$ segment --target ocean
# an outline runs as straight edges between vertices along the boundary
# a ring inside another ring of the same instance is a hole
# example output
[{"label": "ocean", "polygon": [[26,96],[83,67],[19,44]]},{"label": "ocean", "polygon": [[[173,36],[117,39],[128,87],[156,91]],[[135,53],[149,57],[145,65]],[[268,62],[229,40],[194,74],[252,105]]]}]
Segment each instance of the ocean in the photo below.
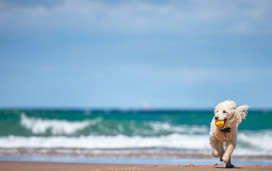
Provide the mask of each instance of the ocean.
[{"label": "ocean", "polygon": [[[209,128],[213,115],[213,111],[205,110],[201,111],[195,110],[153,110],[149,111],[135,110],[51,110],[34,109],[36,110],[8,109],[2,109],[0,112],[0,160],[22,158],[48,158],[52,157],[59,158],[76,157],[79,159],[86,158],[95,161],[107,161],[107,159],[127,159],[131,159],[146,161],[145,159],[161,161],[175,161],[181,159],[195,159],[212,160],[209,142]],[[272,111],[263,111],[249,111],[248,115],[239,126],[238,131],[238,143],[233,155],[233,159],[241,159],[267,162],[272,164]]]}]

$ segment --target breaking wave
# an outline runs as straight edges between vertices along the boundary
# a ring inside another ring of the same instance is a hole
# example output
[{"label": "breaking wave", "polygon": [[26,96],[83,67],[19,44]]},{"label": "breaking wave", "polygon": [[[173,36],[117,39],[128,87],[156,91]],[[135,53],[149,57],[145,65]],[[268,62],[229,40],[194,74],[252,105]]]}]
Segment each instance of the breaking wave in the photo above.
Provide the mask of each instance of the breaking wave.
[{"label": "breaking wave", "polygon": [[23,112],[21,115],[21,117],[20,124],[24,127],[31,131],[34,134],[40,134],[45,133],[48,131],[52,132],[53,135],[66,134],[71,134],[77,131],[85,128],[91,124],[93,124],[99,121],[100,120],[93,120],[92,122],[87,120],[83,121],[75,121],[71,122],[64,120],[59,120],[55,119],[51,120],[47,119],[43,119],[31,117],[26,116]]},{"label": "breaking wave", "polygon": [[56,135],[73,135],[78,136],[85,135],[110,135],[114,136],[119,135],[136,136],[134,135],[145,136],[158,136],[176,134],[174,133],[183,134],[207,134],[209,130],[207,126],[199,125],[174,125],[164,122],[155,121],[147,122],[142,122],[128,121],[124,122],[118,121],[107,121],[100,117],[90,119],[86,119],[82,121],[71,121],[55,119],[42,119],[40,118],[27,116],[26,114],[22,113],[20,116],[20,125],[29,130],[30,130],[33,136],[48,133],[47,135],[53,136]]},{"label": "breaking wave", "polygon": [[[137,150],[154,149],[160,149],[184,151],[190,150],[199,152],[210,155],[211,148],[209,142],[209,126],[210,118],[205,113],[197,112],[174,112],[126,113],[118,111],[109,113],[98,111],[92,112],[87,115],[81,111],[18,111],[4,111],[0,112],[0,149],[19,149],[23,148],[52,149],[60,148],[73,149],[86,149],[95,150],[100,149],[104,150],[119,149]],[[237,148],[233,153],[240,155],[254,155],[258,156],[263,155],[272,156],[272,130],[269,120],[271,114],[257,112],[247,119],[246,126],[241,125],[242,129],[238,130],[238,139]],[[262,121],[264,120],[268,122],[259,122],[258,119]],[[257,123],[263,123],[258,125]]]},{"label": "breaking wave", "polygon": [[[30,137],[12,136],[0,137],[0,147],[3,148],[74,148],[97,149],[129,149],[159,148],[164,148],[184,150],[195,150],[207,152],[210,152],[209,138],[208,135],[191,135],[171,134],[171,135],[155,137],[149,137],[135,136],[131,137],[122,135],[114,136],[95,136],[67,137],[63,136],[45,137],[35,137],[37,136]],[[272,140],[272,131],[265,131],[262,133],[248,133],[242,132],[238,137],[238,146],[234,153],[234,154],[245,155],[272,155],[272,147],[268,144],[271,144]]]}]

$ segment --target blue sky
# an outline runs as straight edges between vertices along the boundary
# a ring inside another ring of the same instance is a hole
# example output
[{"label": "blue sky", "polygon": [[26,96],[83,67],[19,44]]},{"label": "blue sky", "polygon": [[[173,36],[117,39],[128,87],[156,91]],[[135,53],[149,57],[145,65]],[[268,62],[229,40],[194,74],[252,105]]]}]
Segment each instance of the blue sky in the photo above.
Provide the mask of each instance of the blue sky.
[{"label": "blue sky", "polygon": [[57,107],[120,108],[128,109],[146,106],[153,108],[213,108],[218,102],[228,99],[236,100],[237,105],[247,104],[254,108],[272,108],[272,21],[272,2],[268,0],[232,0],[228,1],[214,0],[203,1],[199,0],[140,1],[74,0],[63,0],[59,1],[47,0],[36,1],[32,0],[0,0],[0,107]]}]

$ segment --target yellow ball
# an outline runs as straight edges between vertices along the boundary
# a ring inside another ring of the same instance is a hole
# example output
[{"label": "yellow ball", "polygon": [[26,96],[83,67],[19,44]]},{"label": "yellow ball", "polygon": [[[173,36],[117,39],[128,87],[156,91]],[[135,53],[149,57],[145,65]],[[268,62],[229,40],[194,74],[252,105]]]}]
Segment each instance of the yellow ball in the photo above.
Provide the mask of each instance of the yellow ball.
[{"label": "yellow ball", "polygon": [[224,121],[222,120],[217,120],[216,122],[215,120],[215,124],[218,128],[222,128],[224,125]]}]

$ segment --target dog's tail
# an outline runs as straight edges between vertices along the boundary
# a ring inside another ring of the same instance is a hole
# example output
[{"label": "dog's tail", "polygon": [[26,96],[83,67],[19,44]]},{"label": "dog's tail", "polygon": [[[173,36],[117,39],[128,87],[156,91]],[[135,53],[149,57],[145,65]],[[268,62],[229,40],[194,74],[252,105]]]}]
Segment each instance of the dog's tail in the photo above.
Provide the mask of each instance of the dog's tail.
[{"label": "dog's tail", "polygon": [[242,119],[245,119],[246,115],[247,115],[248,111],[247,111],[249,107],[248,105],[241,105],[243,106],[239,106],[236,110],[240,113]]}]

